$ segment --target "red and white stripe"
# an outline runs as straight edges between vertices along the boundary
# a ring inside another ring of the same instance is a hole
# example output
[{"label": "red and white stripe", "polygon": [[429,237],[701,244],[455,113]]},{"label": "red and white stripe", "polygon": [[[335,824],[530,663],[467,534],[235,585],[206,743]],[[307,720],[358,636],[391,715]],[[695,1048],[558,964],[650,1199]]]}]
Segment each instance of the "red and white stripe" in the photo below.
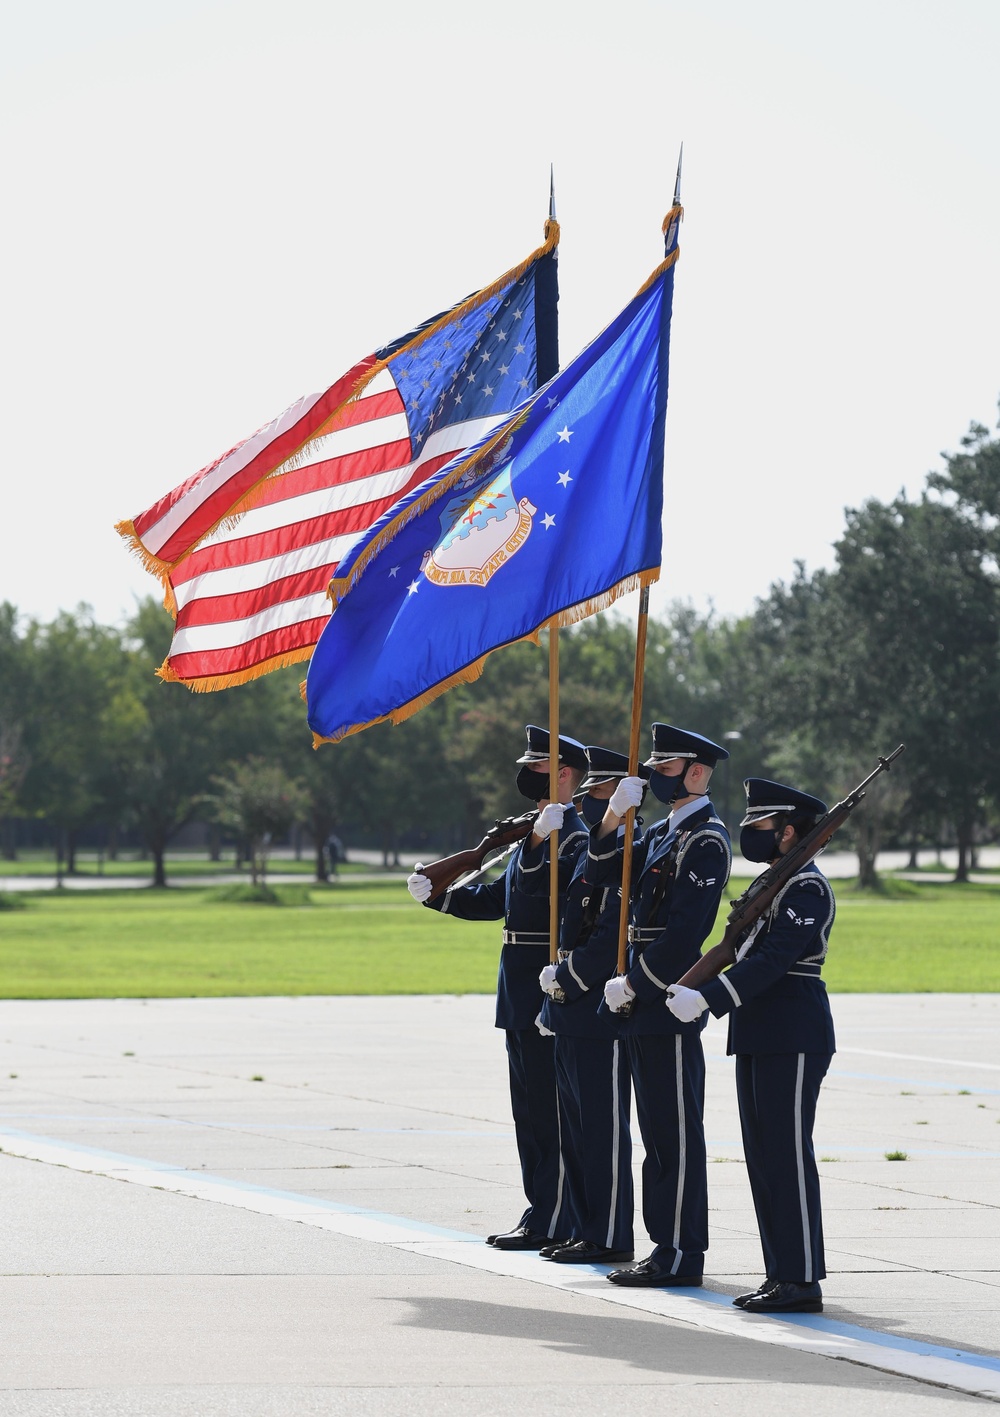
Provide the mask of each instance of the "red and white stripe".
[{"label": "red and white stripe", "polygon": [[[430,435],[414,459],[403,400],[388,368],[366,386],[363,397],[343,408],[331,430],[309,443],[299,465],[267,485],[259,501],[232,527],[219,527],[168,573],[177,609],[176,629],[167,662],[169,676],[205,689],[253,677],[279,660],[306,659],[319,638],[331,608],[325,591],[347,547],[402,496],[460,451],[501,422],[506,414],[449,425]],[[199,520],[210,526],[219,520],[218,479],[211,472],[149,524],[165,549],[176,545],[182,525],[187,536]],[[251,440],[216,466],[243,455],[243,467],[230,463],[226,499],[231,507],[234,484],[261,455]],[[365,361],[342,380],[354,383],[371,361]],[[154,550],[148,529],[141,537],[147,549]],[[286,435],[278,431],[270,445]],[[248,487],[260,480],[259,470]]]},{"label": "red and white stripe", "polygon": [[133,521],[134,534],[147,554],[170,567],[197,545],[254,487],[296,453],[351,396],[358,382],[376,361],[373,354],[355,366],[324,392],[305,396],[271,422],[160,499]]}]

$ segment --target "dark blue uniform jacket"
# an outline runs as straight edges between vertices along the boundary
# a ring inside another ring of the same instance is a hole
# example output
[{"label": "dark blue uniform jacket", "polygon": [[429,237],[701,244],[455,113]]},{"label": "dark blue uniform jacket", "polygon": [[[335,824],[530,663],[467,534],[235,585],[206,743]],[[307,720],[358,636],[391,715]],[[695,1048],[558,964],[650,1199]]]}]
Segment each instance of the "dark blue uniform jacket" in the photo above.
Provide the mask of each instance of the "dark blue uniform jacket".
[{"label": "dark blue uniform jacket", "polygon": [[[430,908],[468,920],[504,920],[505,935],[529,935],[530,943],[504,943],[500,957],[497,992],[496,1027],[510,1030],[532,1029],[545,997],[539,984],[539,972],[549,961],[549,895],[527,891],[519,885],[520,858],[530,837],[517,848],[509,860],[505,874],[493,882],[449,890],[429,904]],[[560,834],[560,911],[564,903],[564,893],[571,877],[577,853],[587,841],[587,827],[573,806],[568,806]]]},{"label": "dark blue uniform jacket", "polygon": [[[560,930],[560,962],[555,976],[566,997],[562,1004],[546,996],[541,1021],[554,1032],[578,1036],[613,1038],[620,1037],[622,1019],[602,1006],[604,982],[616,974],[620,901],[620,852],[617,878],[596,886],[589,871],[588,837],[577,843],[575,862],[566,890]],[[532,851],[527,846],[520,859],[526,890],[548,892],[548,842],[544,842]],[[541,859],[543,870],[530,869]]]},{"label": "dark blue uniform jacket", "polygon": [[834,1027],[825,985],[820,976],[835,912],[833,888],[813,861],[786,886],[748,944],[742,946],[736,963],[726,972],[699,989],[715,1016],[730,1015],[728,1050],[729,1054],[835,1053]]},{"label": "dark blue uniform jacket", "polygon": [[[671,1034],[702,1031],[708,1018],[681,1024],[665,1006],[665,991],[695,963],[714,922],[732,864],[729,834],[707,797],[703,805],[684,817],[675,832],[669,820],[656,824],[633,849],[633,886],[631,896],[631,918],[634,939],[630,947],[628,980],[637,997],[634,1008],[622,1026],[622,1034]],[[621,852],[615,837],[599,838],[599,826],[591,831],[589,850],[591,870],[597,883],[621,878]]]}]

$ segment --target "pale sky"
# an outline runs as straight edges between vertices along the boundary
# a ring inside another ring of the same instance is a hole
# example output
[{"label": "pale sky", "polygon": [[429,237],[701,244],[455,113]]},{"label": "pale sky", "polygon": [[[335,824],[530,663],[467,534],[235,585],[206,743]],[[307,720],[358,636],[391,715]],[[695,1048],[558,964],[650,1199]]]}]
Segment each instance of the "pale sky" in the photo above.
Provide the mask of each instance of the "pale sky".
[{"label": "pale sky", "polygon": [[308,392],[329,384],[359,358],[497,275],[540,242],[551,161],[555,163],[561,244],[561,351],[564,364],[624,305],[661,257],[660,221],[670,202],[678,145],[685,140],[683,249],[677,272],[666,452],[664,572],[653,607],[677,597],[739,613],[802,558],[810,568],[829,563],[846,506],[918,488],[973,419],[995,426],[1000,385],[1000,93],[998,0],[873,0],[662,3],[543,0],[319,3],[315,0],[6,0],[0,7],[0,173],[6,214],[0,234],[3,454],[0,500],[0,597],[41,618],[85,600],[112,621],[155,588],[111,529]]}]

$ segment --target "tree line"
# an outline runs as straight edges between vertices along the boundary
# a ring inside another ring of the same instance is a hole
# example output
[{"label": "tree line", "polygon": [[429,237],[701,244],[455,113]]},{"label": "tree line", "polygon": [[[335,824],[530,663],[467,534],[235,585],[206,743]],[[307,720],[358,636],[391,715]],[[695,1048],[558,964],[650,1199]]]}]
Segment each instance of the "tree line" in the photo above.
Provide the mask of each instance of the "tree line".
[{"label": "tree line", "polygon": [[[868,772],[878,755],[905,741],[908,750],[851,825],[861,881],[873,885],[879,848],[957,845],[959,880],[967,879],[977,845],[996,837],[1000,795],[1000,440],[976,423],[920,494],[848,510],[831,569],[808,572],[801,564],[790,582],[776,584],[748,615],[723,618],[679,603],[649,625],[643,719],[675,721],[726,743],[733,757],[717,772],[712,794],[731,826],[739,818],[743,776],[752,773],[785,778],[832,801]],[[129,832],[154,858],[154,882],[164,884],[166,848],[187,823],[204,820],[252,853],[255,843],[299,826],[314,843],[317,877],[327,878],[323,845],[332,834],[394,852],[452,849],[471,842],[492,818],[518,810],[511,765],[523,748],[523,723],[547,721],[547,655],[535,645],[519,644],[491,656],[479,682],[454,689],[401,726],[382,725],[314,752],[293,668],[229,691],[201,696],[158,680],[153,673],[170,644],[170,617],[150,599],[121,627],[98,624],[85,606],[44,623],[21,617],[11,603],[0,604],[0,851],[12,859],[29,830],[43,830],[70,872],[82,834],[113,844]],[[627,748],[635,627],[611,611],[561,634],[561,724],[581,740]]]}]

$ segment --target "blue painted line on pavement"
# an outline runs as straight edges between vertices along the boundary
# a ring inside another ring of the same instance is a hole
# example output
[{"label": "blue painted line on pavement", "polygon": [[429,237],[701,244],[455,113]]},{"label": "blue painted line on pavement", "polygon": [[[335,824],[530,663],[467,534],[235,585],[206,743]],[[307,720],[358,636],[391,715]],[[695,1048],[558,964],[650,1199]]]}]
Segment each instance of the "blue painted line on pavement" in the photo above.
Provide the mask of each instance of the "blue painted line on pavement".
[{"label": "blue painted line on pavement", "polygon": [[[244,1194],[254,1194],[293,1202],[300,1207],[314,1208],[320,1212],[362,1216],[405,1231],[421,1233],[445,1240],[482,1244],[482,1236],[454,1230],[356,1206],[345,1205],[300,1194],[231,1180],[201,1171],[195,1171],[7,1128],[0,1128],[0,1135],[36,1145],[46,1145],[74,1150],[120,1167],[165,1173],[200,1183],[206,1182]],[[782,1321],[826,1335],[842,1337],[896,1351],[955,1362],[992,1372],[1000,1372],[1000,1358],[905,1338],[818,1315],[781,1314]],[[673,1291],[709,1304],[731,1306],[732,1298],[717,1291],[695,1288],[679,1287]],[[592,1266],[598,1272],[607,1272],[608,1266]]]},{"label": "blue painted line on pavement", "polygon": [[194,1171],[190,1169],[87,1146],[76,1142],[0,1127],[0,1141],[5,1137],[33,1144],[73,1150],[119,1168],[137,1169],[160,1173],[202,1184],[206,1182],[244,1194],[253,1194],[286,1201],[324,1213],[361,1216],[402,1230],[421,1233],[452,1241],[482,1243],[482,1237],[369,1209],[222,1177],[202,1170]]},{"label": "blue painted line on pavement", "polygon": [[[854,1339],[899,1351],[908,1352],[922,1356],[949,1360],[1000,1372],[1000,1358],[942,1346],[848,1323],[818,1314],[802,1314],[786,1313],[779,1316],[782,1321],[820,1333]],[[693,1290],[675,1290],[717,1305],[732,1306],[732,1299],[715,1291]]]}]

